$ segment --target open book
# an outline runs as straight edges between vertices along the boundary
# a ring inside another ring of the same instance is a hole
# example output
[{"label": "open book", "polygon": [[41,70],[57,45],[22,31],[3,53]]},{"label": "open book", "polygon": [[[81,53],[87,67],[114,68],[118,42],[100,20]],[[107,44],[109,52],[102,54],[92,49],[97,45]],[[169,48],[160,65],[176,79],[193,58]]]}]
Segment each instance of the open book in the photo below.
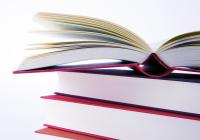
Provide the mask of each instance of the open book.
[{"label": "open book", "polygon": [[[35,44],[35,47],[28,50],[31,52],[38,52],[23,60],[16,73],[36,72],[47,71],[57,71],[69,71],[113,67],[120,67],[127,66],[148,76],[155,77],[159,77],[166,76],[174,70],[180,70],[200,72],[200,31],[198,31],[187,33],[174,37],[163,44],[154,53],[147,43],[134,33],[127,29],[119,25],[112,23],[111,22],[93,18],[80,16],[45,13],[39,13],[37,16],[39,20],[54,26],[49,30],[44,30],[39,32],[51,34],[56,34],[68,37],[72,36],[81,39],[74,41],[53,42],[47,43]],[[79,62],[91,60],[99,60],[97,59],[121,60],[111,63],[80,65],[69,65],[75,62]]]}]

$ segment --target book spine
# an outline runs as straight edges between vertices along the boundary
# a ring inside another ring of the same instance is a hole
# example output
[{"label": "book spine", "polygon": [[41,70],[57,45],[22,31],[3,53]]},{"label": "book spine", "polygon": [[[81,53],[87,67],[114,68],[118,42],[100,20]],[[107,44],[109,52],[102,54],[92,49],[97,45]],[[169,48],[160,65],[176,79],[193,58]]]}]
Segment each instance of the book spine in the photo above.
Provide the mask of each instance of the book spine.
[{"label": "book spine", "polygon": [[159,78],[164,77],[170,74],[173,70],[172,68],[168,66],[154,53],[152,53],[143,63],[139,65],[135,65],[134,68],[139,72],[149,77],[155,78]]}]

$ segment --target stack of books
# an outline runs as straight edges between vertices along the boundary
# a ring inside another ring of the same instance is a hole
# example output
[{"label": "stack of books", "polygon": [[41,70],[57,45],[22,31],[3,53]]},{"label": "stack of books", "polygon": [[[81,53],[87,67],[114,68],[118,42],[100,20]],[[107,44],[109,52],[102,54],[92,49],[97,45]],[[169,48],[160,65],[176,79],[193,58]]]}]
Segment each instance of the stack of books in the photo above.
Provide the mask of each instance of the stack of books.
[{"label": "stack of books", "polygon": [[51,13],[40,13],[36,16],[46,25],[51,25],[51,30],[38,31],[47,34],[60,36],[73,37],[80,40],[73,41],[55,42],[35,44],[35,47],[27,50],[34,54],[24,60],[16,71],[14,71],[15,74],[26,73],[49,72],[58,72],[59,84],[57,91],[54,94],[40,97],[45,103],[47,112],[46,119],[44,123],[45,128],[36,131],[37,133],[66,138],[81,140],[111,140],[115,139],[130,140],[162,139],[166,140],[173,139],[185,139],[198,140],[200,137],[200,71],[200,31],[187,33],[177,36],[169,40],[159,47],[159,49],[154,53],[149,46],[138,36],[125,28],[110,22],[93,18],[80,16],[55,14]]}]

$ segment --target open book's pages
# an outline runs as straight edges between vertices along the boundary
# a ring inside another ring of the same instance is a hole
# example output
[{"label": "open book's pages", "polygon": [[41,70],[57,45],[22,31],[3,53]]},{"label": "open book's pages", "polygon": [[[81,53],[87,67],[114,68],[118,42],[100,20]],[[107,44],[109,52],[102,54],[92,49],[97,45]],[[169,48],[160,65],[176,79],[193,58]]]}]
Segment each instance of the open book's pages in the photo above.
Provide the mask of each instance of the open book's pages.
[{"label": "open book's pages", "polygon": [[[200,101],[200,93],[199,95],[200,87],[200,80],[196,80],[195,79],[200,79],[200,75],[196,76],[190,77],[191,81],[187,81],[182,78],[182,82],[180,78],[174,79],[170,78],[166,79],[156,79],[140,77],[133,73],[130,73],[126,75],[120,75],[120,73],[110,74],[107,69],[107,73],[105,72],[88,73],[84,72],[58,72],[58,88],[56,91],[57,94],[62,95],[72,95],[84,97],[89,98],[95,98],[110,101],[114,101],[128,104],[141,106],[150,107],[157,109],[162,109],[174,111],[184,112],[189,114],[198,115],[200,116]],[[124,69],[122,73],[125,73]],[[186,78],[187,76],[182,75]]]},{"label": "open book's pages", "polygon": [[51,95],[42,97],[46,106],[45,110],[47,111],[46,118],[46,123],[48,126],[52,126],[56,128],[66,129],[79,131],[84,133],[106,137],[113,139],[127,140],[140,139],[138,140],[157,139],[167,140],[171,139],[194,140],[198,140],[200,136],[199,130],[200,128],[200,117],[192,117],[179,114],[169,113],[168,112],[156,111],[118,104],[109,102],[105,102],[94,100],[80,98],[68,96]]},{"label": "open book's pages", "polygon": [[[77,37],[81,41],[51,42],[47,43],[35,44],[35,47],[29,49],[30,52],[36,52],[32,54],[34,54],[24,60],[19,67],[18,70],[28,70],[42,68],[76,62],[81,61],[100,59],[110,59],[127,61],[131,63],[136,63],[139,65],[143,65],[141,69],[139,66],[137,70],[144,71],[148,74],[152,75],[158,72],[151,73],[152,69],[161,69],[161,74],[171,69],[182,68],[187,70],[191,70],[200,71],[200,31],[192,32],[183,34],[175,37],[166,42],[155,52],[153,52],[146,42],[142,40],[139,36],[127,29],[119,25],[103,20],[87,17],[71,15],[67,15],[47,13],[39,13],[37,16],[43,23],[52,25],[50,29],[46,30],[38,31],[38,32],[47,34],[56,35],[66,36],[66,38],[72,36]],[[163,75],[158,73],[157,75]]]}]

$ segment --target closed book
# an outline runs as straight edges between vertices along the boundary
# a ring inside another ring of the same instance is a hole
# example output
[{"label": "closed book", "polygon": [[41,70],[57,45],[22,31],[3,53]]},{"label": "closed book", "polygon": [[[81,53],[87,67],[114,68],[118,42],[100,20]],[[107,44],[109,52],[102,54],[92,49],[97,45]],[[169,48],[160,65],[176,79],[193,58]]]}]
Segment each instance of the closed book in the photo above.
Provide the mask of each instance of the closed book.
[{"label": "closed book", "polygon": [[97,71],[73,72],[58,72],[58,85],[57,94],[67,94],[85,97],[106,100],[135,105],[151,107],[161,109],[172,110],[191,113],[199,115],[200,113],[200,92],[200,75],[180,74],[175,74],[162,79],[146,78],[148,77],[138,75],[133,73],[133,71],[117,70],[95,70]]},{"label": "closed book", "polygon": [[43,96],[44,102],[46,106],[46,110],[47,114],[46,123],[49,126],[57,127],[61,129],[65,129],[74,130],[87,134],[100,136],[112,139],[132,140],[135,139],[140,140],[155,139],[170,140],[168,139],[194,140],[198,140],[200,136],[199,130],[200,128],[200,117],[194,117],[176,113],[171,113],[146,109],[139,108],[110,102],[106,102],[75,97],[67,96],[53,95],[48,96]]},{"label": "closed book", "polygon": [[64,140],[111,140],[111,139],[104,137],[93,135],[85,133],[82,133],[77,131],[66,129],[61,128],[48,125],[45,125],[44,124],[45,128],[38,130],[35,132],[41,134],[46,135],[46,139],[49,138],[49,140],[53,139],[59,140],[57,139]]}]

